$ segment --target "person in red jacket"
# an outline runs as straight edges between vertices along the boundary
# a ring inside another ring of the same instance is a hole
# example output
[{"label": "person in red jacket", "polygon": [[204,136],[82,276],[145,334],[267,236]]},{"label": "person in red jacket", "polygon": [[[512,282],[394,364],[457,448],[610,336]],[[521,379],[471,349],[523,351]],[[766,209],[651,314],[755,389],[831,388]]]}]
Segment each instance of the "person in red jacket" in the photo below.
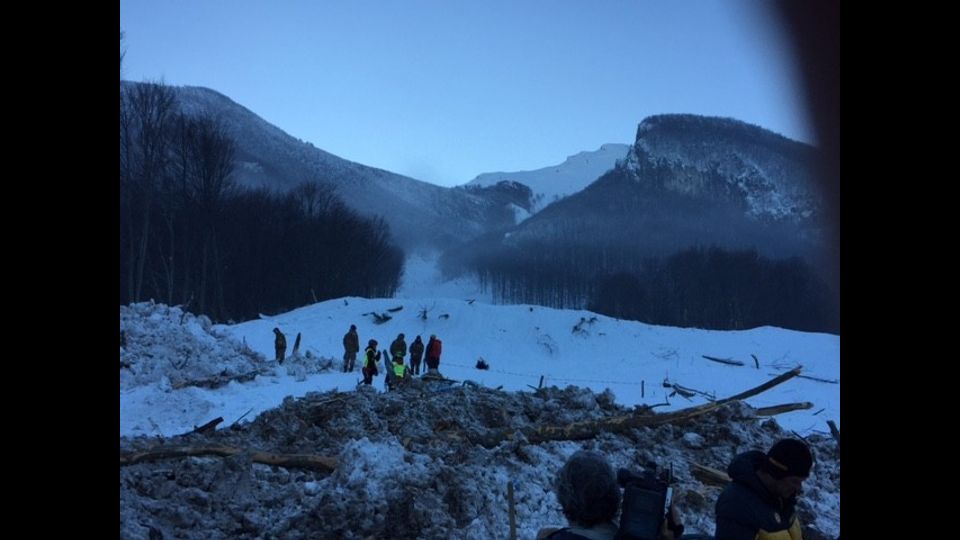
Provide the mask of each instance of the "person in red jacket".
[{"label": "person in red jacket", "polygon": [[427,367],[430,372],[437,372],[439,366],[440,358],[442,351],[442,342],[435,335],[431,335],[425,351],[426,357],[426,363]]}]

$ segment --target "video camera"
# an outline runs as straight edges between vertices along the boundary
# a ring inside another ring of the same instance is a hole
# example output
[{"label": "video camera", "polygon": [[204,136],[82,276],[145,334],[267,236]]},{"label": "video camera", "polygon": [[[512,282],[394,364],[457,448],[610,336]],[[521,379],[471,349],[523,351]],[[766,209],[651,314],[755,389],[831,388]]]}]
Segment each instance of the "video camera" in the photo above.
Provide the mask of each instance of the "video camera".
[{"label": "video camera", "polygon": [[617,481],[624,490],[620,524],[616,539],[621,540],[659,540],[661,529],[672,499],[672,476],[668,469],[658,476],[656,464],[650,463],[642,475],[626,469],[618,469]]}]

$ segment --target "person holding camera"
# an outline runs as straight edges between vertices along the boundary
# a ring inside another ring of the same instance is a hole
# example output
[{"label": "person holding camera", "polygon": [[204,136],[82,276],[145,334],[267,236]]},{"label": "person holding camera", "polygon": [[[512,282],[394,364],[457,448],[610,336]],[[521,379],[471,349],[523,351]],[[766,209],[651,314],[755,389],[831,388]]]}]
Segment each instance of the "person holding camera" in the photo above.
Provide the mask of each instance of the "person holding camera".
[{"label": "person holding camera", "polygon": [[[653,530],[660,531],[647,538],[632,535],[622,526],[627,522],[634,523],[643,517],[625,515],[633,510],[625,506],[620,526],[614,523],[621,501],[621,494],[617,476],[607,459],[600,453],[588,451],[578,451],[572,455],[560,470],[554,483],[557,498],[569,523],[565,528],[544,528],[537,534],[537,539],[564,540],[612,540],[622,538],[643,538],[647,540],[674,540],[680,536],[682,529],[676,509],[671,505],[669,515],[665,520],[662,510],[665,498],[660,498],[659,509],[651,514],[657,524]],[[668,522],[673,524],[672,529]]]},{"label": "person holding camera", "polygon": [[733,481],[721,492],[716,504],[716,540],[802,540],[801,527],[795,511],[797,496],[801,493],[803,481],[808,477],[813,463],[813,458],[809,448],[804,442],[796,439],[783,439],[776,442],[765,455],[762,451],[750,451],[737,455],[730,464],[727,471]]}]

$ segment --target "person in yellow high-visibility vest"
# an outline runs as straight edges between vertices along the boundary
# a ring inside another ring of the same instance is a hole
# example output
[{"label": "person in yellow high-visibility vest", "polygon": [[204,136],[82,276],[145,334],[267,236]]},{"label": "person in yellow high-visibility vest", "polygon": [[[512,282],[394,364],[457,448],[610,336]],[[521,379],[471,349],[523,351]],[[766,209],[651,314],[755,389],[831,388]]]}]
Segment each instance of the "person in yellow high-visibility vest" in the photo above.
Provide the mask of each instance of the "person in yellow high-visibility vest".
[{"label": "person in yellow high-visibility vest", "polygon": [[404,365],[402,357],[395,358],[392,366],[393,372],[393,377],[391,381],[390,389],[395,388],[404,383],[409,378],[408,376],[407,367]]}]

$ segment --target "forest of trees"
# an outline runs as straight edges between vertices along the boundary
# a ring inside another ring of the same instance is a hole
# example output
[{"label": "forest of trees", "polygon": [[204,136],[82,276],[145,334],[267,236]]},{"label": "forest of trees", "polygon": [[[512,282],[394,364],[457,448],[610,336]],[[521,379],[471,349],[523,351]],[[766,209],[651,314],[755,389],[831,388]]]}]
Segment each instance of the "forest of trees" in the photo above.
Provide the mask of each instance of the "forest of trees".
[{"label": "forest of trees", "polygon": [[519,247],[482,248],[483,244],[475,244],[473,254],[462,258],[459,271],[468,271],[476,275],[485,289],[492,292],[496,301],[506,303],[530,303],[559,308],[583,308],[614,317],[672,326],[727,330],[744,329],[767,325],[806,331],[839,332],[839,305],[837,297],[807,263],[798,257],[776,260],[761,257],[754,250],[728,251],[717,248],[690,248],[663,258],[644,258],[628,248],[539,244],[530,243]]},{"label": "forest of trees", "polygon": [[329,186],[312,181],[285,195],[241,189],[232,182],[236,145],[222,124],[208,115],[185,115],[178,109],[174,91],[163,84],[120,85],[120,304],[152,299],[169,304],[179,304],[219,321],[250,319],[260,314],[284,311],[313,302],[350,295],[371,297],[391,296],[397,288],[403,264],[403,252],[393,245],[385,222],[362,218],[347,208]]}]

